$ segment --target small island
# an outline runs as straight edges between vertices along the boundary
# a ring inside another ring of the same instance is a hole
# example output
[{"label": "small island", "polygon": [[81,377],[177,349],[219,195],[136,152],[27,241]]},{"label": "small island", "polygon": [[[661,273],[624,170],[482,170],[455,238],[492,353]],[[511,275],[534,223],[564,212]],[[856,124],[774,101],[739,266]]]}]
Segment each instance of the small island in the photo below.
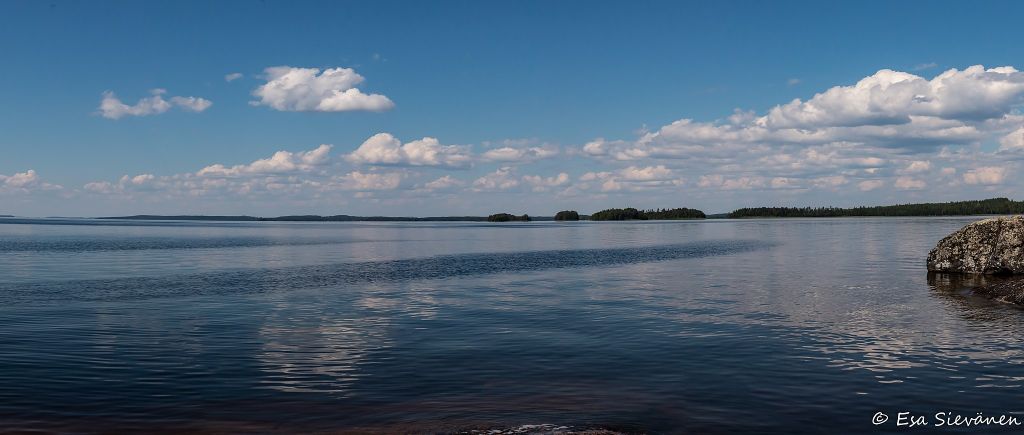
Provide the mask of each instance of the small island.
[{"label": "small island", "polygon": [[633,220],[670,220],[693,219],[703,219],[707,216],[700,210],[685,208],[640,210],[633,208],[628,208],[622,209],[614,208],[600,211],[595,213],[590,216],[590,220],[595,221],[603,221],[610,220],[614,221]]},{"label": "small island", "polygon": [[566,210],[564,211],[559,211],[554,217],[554,221],[580,221],[580,216],[577,211],[573,210]]},{"label": "small island", "polygon": [[497,214],[493,214],[487,217],[487,222],[513,222],[517,221],[522,222],[527,222],[531,221],[530,215],[524,214],[521,216],[516,216],[509,213],[499,213]]}]

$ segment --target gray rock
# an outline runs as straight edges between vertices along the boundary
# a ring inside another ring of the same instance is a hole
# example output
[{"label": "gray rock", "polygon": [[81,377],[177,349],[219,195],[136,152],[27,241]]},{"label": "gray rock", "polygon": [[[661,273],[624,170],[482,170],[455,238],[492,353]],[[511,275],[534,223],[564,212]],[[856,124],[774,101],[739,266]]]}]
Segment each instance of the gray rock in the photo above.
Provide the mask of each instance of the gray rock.
[{"label": "gray rock", "polygon": [[1024,274],[1024,216],[1015,216],[987,219],[972,223],[942,239],[928,255],[927,265],[928,271],[978,274]]}]

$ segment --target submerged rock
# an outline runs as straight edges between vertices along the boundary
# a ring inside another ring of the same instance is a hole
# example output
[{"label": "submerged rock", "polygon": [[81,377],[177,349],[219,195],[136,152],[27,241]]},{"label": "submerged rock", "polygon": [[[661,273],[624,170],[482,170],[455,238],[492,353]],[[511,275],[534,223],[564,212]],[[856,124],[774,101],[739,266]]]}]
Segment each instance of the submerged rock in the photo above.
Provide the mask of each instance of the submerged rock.
[{"label": "submerged rock", "polygon": [[993,284],[981,286],[974,289],[975,293],[979,294],[998,301],[1020,305],[1024,305],[1024,279],[1020,278],[1016,278]]},{"label": "submerged rock", "polygon": [[934,290],[948,295],[961,296],[972,295],[1000,302],[1024,305],[1024,276],[971,274],[955,273],[929,272],[927,279],[929,286]]},{"label": "submerged rock", "polygon": [[972,223],[942,239],[929,254],[927,260],[928,271],[976,274],[1024,274],[1024,216],[1015,216],[987,219]]}]

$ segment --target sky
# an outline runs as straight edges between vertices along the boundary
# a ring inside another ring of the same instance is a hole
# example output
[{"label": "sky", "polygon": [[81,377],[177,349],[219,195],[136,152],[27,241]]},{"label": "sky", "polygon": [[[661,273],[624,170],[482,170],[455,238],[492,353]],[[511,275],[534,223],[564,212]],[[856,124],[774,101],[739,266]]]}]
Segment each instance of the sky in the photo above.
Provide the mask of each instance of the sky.
[{"label": "sky", "polygon": [[714,213],[750,206],[852,206],[1007,197],[1021,199],[1024,138],[1024,35],[1022,2],[618,1],[220,1],[14,1],[0,4],[0,213],[24,216],[103,216],[133,214],[330,214],[412,216],[514,214],[551,215],[566,208],[586,213],[612,207],[660,208],[691,207]]}]

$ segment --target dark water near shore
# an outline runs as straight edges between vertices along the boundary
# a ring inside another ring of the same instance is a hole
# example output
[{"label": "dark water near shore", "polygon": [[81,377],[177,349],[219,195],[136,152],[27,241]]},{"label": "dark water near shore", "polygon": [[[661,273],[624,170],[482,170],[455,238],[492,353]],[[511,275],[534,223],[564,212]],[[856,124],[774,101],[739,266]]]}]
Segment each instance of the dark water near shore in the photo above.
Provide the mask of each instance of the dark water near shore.
[{"label": "dark water near shore", "polygon": [[[967,416],[1013,414],[1024,420],[1023,310],[966,294],[954,278],[927,276],[923,258],[940,238],[976,218],[838,218],[683,222],[481,224],[477,223],[102,223],[69,220],[60,225],[0,218],[0,431],[31,428],[59,432],[307,432],[316,431],[437,432],[548,423],[659,433],[843,433],[897,431],[894,418],[899,410],[930,416],[943,410]],[[876,411],[893,416],[879,427],[870,422]]]}]

